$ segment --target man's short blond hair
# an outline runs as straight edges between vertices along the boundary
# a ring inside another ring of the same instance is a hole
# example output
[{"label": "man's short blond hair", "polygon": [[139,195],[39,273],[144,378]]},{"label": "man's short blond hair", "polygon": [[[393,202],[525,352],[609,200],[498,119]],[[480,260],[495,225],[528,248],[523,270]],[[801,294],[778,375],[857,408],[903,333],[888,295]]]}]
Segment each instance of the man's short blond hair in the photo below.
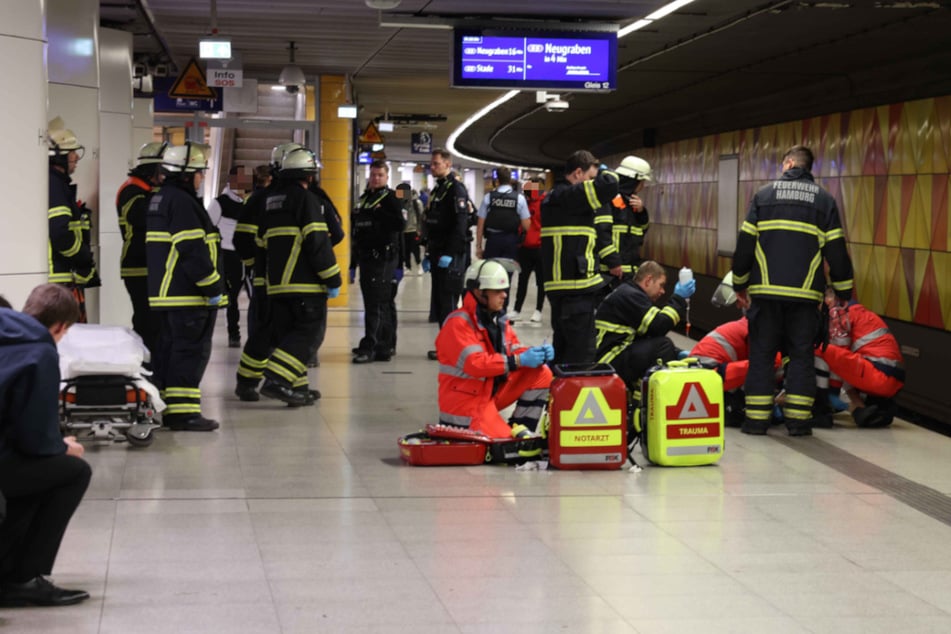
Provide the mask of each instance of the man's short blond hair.
[{"label": "man's short blond hair", "polygon": [[634,278],[634,283],[639,283],[648,277],[654,277],[656,278],[661,276],[666,277],[666,271],[657,261],[647,260],[640,264]]}]

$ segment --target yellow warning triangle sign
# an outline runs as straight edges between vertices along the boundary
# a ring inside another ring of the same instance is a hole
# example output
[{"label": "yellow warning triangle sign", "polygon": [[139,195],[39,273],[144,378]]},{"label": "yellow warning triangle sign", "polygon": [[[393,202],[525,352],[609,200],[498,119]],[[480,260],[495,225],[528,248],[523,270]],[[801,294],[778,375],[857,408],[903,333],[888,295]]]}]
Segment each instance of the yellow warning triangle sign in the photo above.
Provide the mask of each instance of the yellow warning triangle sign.
[{"label": "yellow warning triangle sign", "polygon": [[168,93],[170,97],[187,98],[192,98],[215,99],[217,95],[216,91],[208,86],[205,74],[194,58],[191,58],[185,68],[178,77]]},{"label": "yellow warning triangle sign", "polygon": [[374,122],[371,121],[366,128],[360,137],[358,142],[364,143],[375,144],[384,143],[383,137],[381,136],[377,127]]}]

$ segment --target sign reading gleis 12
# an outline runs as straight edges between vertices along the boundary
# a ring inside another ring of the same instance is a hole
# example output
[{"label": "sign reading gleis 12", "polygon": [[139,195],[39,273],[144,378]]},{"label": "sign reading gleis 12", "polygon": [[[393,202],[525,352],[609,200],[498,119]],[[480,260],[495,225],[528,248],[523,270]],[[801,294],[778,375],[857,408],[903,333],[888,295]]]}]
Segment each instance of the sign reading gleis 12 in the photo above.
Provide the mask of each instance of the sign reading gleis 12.
[{"label": "sign reading gleis 12", "polygon": [[547,89],[581,91],[610,91],[616,89],[616,68],[617,40],[615,32],[527,32],[467,29],[454,31],[454,48],[453,85],[459,87]]}]

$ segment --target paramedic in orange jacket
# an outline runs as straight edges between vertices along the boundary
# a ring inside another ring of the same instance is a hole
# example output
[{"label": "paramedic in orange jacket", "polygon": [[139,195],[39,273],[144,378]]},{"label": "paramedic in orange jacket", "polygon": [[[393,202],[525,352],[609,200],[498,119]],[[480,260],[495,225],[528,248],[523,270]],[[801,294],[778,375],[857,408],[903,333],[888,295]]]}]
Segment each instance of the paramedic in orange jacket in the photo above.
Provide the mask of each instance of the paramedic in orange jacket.
[{"label": "paramedic in orange jacket", "polygon": [[[492,260],[475,260],[465,272],[466,292],[462,308],[449,313],[435,341],[439,367],[439,423],[468,428],[495,438],[523,437],[535,429],[548,399],[552,375],[545,363],[555,356],[551,345],[527,347],[521,345],[503,310],[509,286],[509,276],[501,264]],[[516,406],[509,424],[498,413],[514,402]]]},{"label": "paramedic in orange jacket", "polygon": [[737,320],[724,323],[703,337],[691,351],[690,356],[695,357],[702,362],[711,362],[716,364],[716,368],[724,380],[724,391],[730,391],[743,387],[748,369],[748,345],[749,326],[747,320],[745,316]]},{"label": "paramedic in orange jacket", "polygon": [[816,357],[827,364],[829,372],[845,383],[850,402],[849,408],[857,425],[864,427],[881,427],[891,423],[895,407],[891,400],[904,385],[905,375],[903,359],[898,342],[878,315],[853,300],[845,303],[838,300],[833,293],[826,293],[826,302],[830,307],[830,344],[825,350],[815,349]]}]

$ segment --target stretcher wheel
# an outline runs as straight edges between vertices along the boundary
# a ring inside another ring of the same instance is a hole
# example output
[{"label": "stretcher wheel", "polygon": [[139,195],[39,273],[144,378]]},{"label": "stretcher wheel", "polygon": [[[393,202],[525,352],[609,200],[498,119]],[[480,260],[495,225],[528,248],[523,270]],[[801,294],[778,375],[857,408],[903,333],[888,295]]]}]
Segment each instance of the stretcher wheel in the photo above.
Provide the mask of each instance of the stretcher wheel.
[{"label": "stretcher wheel", "polygon": [[154,434],[150,433],[144,437],[140,437],[130,434],[126,434],[126,439],[130,446],[136,448],[144,448],[150,446],[154,440]]}]

